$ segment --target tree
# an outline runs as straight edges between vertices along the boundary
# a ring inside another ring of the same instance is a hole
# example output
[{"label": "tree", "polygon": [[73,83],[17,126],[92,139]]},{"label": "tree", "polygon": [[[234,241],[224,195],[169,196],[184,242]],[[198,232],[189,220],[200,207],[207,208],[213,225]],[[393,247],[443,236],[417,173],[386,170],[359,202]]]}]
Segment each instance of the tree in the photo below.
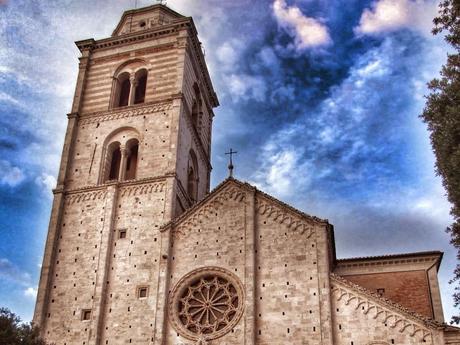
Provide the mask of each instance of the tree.
[{"label": "tree", "polygon": [[[434,25],[433,34],[446,33],[445,39],[454,49],[454,54],[448,54],[446,64],[442,67],[439,78],[434,79],[428,83],[430,93],[427,97],[427,102],[421,117],[428,126],[431,142],[436,159],[436,171],[441,176],[443,184],[447,192],[448,199],[452,205],[451,214],[455,220],[446,230],[451,236],[451,243],[457,250],[457,259],[460,260],[460,2],[456,0],[442,0],[439,6],[438,16],[433,21]],[[456,284],[454,292],[454,306],[458,308],[460,304],[460,264],[457,264],[453,278],[450,283]],[[451,323],[460,324],[460,313],[453,317]]]},{"label": "tree", "polygon": [[40,338],[38,328],[34,327],[30,324],[21,323],[21,319],[13,313],[7,308],[0,308],[0,344],[5,345],[46,345],[46,342]]}]

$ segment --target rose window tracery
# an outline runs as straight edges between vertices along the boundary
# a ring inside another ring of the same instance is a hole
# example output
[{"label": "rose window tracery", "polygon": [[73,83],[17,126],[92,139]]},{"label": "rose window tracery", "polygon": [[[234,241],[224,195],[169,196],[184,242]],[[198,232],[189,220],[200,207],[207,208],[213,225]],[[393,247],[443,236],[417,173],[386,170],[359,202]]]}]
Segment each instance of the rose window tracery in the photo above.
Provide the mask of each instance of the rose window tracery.
[{"label": "rose window tracery", "polygon": [[191,272],[181,279],[172,292],[171,301],[171,307],[170,311],[173,324],[178,331],[184,336],[193,339],[201,339],[208,340],[217,338],[230,331],[238,321],[242,313],[243,305],[243,294],[241,285],[238,279],[231,273],[220,268],[212,267],[214,268],[204,268],[197,270]]}]

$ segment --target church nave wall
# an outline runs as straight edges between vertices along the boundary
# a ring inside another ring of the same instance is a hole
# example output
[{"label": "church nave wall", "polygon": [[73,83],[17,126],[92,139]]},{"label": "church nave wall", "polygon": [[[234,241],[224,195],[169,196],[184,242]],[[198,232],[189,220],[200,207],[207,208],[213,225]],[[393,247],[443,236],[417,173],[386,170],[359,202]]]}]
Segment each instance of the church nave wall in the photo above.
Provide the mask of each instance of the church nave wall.
[{"label": "church nave wall", "polygon": [[323,278],[328,271],[327,262],[328,251],[326,247],[326,226],[315,222],[309,223],[305,220],[261,197],[258,200],[257,230],[257,293],[256,338],[257,344],[269,345],[282,344],[331,344],[328,336],[327,321],[323,320],[324,312],[328,310],[329,302],[328,296],[329,292],[324,290],[327,279]]}]

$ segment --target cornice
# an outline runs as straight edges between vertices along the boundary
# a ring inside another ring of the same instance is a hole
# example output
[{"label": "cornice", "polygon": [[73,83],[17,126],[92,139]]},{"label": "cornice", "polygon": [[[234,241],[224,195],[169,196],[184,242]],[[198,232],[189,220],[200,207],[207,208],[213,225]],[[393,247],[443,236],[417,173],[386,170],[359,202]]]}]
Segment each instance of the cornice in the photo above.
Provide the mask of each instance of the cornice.
[{"label": "cornice", "polygon": [[404,265],[418,263],[436,263],[438,268],[442,259],[443,253],[439,251],[430,251],[428,252],[421,252],[397,254],[384,255],[380,256],[361,257],[344,259],[337,259],[336,264],[336,268],[350,268],[373,267],[386,267],[394,265]]},{"label": "cornice", "polygon": [[172,109],[172,99],[167,99],[169,100],[158,102],[153,102],[145,103],[141,105],[133,105],[100,112],[96,112],[83,114],[80,115],[80,122],[82,125],[106,121],[115,120],[132,117],[146,115]]},{"label": "cornice", "polygon": [[191,18],[184,18],[169,24],[165,24],[161,26],[143,31],[139,31],[118,36],[114,36],[100,40],[88,39],[74,42],[81,52],[88,49],[93,51],[111,48],[121,45],[149,40],[178,33],[181,30],[189,28],[191,25]]}]

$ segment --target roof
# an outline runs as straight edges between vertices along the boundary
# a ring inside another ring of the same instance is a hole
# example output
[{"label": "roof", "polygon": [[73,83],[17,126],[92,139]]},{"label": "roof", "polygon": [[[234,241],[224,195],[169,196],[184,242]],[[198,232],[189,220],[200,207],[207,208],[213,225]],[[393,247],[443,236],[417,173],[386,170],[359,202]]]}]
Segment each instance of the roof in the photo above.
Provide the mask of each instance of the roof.
[{"label": "roof", "polygon": [[443,252],[439,251],[423,251],[419,252],[406,253],[394,254],[390,254],[375,256],[359,257],[345,258],[335,260],[338,264],[342,263],[346,263],[356,261],[373,261],[389,259],[399,259],[419,257],[426,256],[437,256],[437,268],[439,269],[443,256]]},{"label": "roof", "polygon": [[173,16],[178,18],[179,19],[186,18],[186,17],[177,12],[162,4],[155,4],[150,6],[134,9],[124,11],[122,16],[119,22],[112,35],[114,35],[117,33],[121,26],[124,22],[124,20],[127,16],[139,13],[146,12],[157,9],[167,12]]},{"label": "roof", "polygon": [[266,193],[259,190],[254,186],[246,182],[240,181],[232,177],[228,177],[212,190],[207,196],[180,215],[162,226],[160,229],[165,230],[171,226],[181,223],[185,219],[191,214],[192,214],[203,205],[207,203],[212,197],[220,192],[226,186],[231,183],[235,184],[241,188],[249,191],[257,193],[282,207],[287,209],[290,211],[295,213],[300,216],[316,223],[321,223],[329,225],[328,219],[323,219],[310,215],[291,206],[281,201]]}]

